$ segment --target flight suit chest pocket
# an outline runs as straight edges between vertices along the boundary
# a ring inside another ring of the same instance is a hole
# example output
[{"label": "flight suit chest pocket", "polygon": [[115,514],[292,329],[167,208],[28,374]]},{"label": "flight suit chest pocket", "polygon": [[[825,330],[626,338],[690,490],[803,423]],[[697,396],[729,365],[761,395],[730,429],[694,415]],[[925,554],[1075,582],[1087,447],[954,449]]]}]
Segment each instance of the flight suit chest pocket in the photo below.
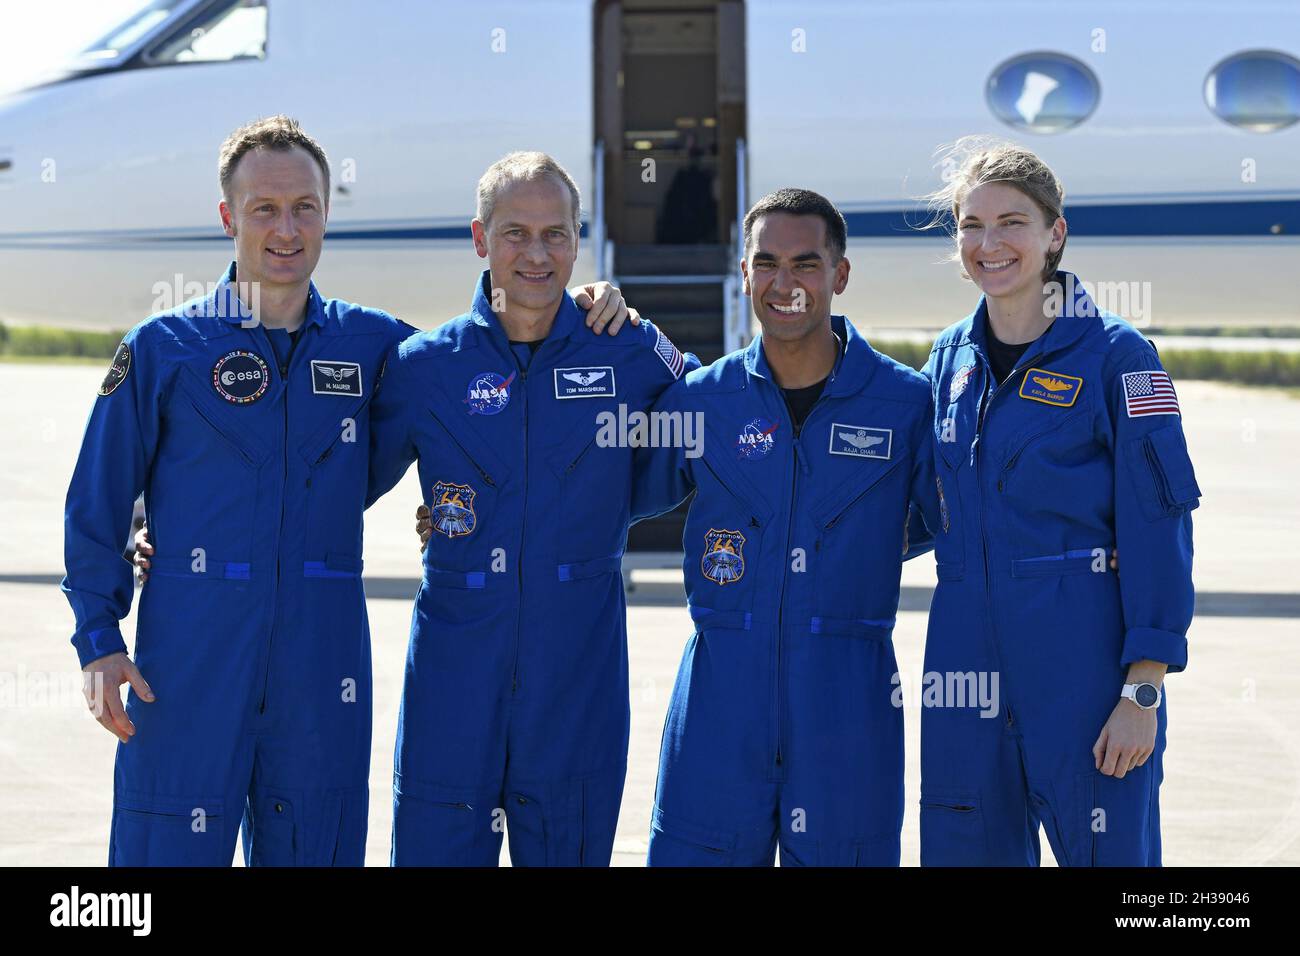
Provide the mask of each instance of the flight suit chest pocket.
[{"label": "flight suit chest pocket", "polygon": [[265,395],[259,401],[243,404],[232,403],[219,397],[211,384],[202,380],[197,372],[186,367],[177,377],[177,398],[179,402],[170,409],[174,426],[184,428],[191,413],[197,421],[189,424],[201,423],[217,435],[231,452],[250,467],[259,467],[269,456],[268,446],[257,437],[259,431],[266,431],[266,406],[272,403],[272,395]]},{"label": "flight suit chest pocket", "polygon": [[[571,580],[582,576],[577,569],[592,567],[594,562],[612,559],[616,571],[625,544],[630,505],[632,448],[609,446],[594,429],[584,427],[549,455],[547,460],[558,483],[558,516],[562,529],[556,542],[556,553],[561,565],[560,580]],[[571,566],[573,577],[566,577],[562,566]]]},{"label": "flight suit chest pocket", "polygon": [[426,548],[426,580],[433,586],[478,590],[489,586],[514,564],[506,558],[515,554],[519,528],[491,522],[508,477],[499,459],[489,453],[475,437],[453,429],[431,408],[416,441],[420,458],[420,472],[424,501],[430,511],[431,535]]},{"label": "flight suit chest pocket", "polygon": [[857,473],[834,482],[837,487],[814,506],[815,536],[807,570],[814,576],[813,630],[817,632],[851,634],[880,633],[892,628],[897,602],[897,582],[901,567],[908,508],[911,455],[895,441],[890,460],[865,459],[845,462]]},{"label": "flight suit chest pocket", "polygon": [[764,535],[772,521],[772,512],[750,495],[739,490],[730,476],[706,457],[696,459],[697,494],[689,509],[684,536],[685,548],[684,569],[692,616],[701,630],[713,627],[749,629],[753,621],[752,612],[764,586],[759,574]]}]

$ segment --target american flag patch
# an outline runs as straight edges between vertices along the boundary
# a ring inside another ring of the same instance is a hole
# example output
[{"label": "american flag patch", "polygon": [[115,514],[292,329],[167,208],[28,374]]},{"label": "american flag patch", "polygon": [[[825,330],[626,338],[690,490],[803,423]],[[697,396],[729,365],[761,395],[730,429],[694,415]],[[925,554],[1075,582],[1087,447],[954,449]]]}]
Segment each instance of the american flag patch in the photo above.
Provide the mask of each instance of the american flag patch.
[{"label": "american flag patch", "polygon": [[1122,375],[1127,414],[1130,418],[1139,416],[1169,414],[1180,415],[1179,404],[1169,376],[1164,371],[1142,371],[1126,373]]},{"label": "american flag patch", "polygon": [[676,347],[661,330],[656,328],[657,338],[654,348],[656,353],[661,359],[675,379],[680,378],[684,365],[684,357]]}]

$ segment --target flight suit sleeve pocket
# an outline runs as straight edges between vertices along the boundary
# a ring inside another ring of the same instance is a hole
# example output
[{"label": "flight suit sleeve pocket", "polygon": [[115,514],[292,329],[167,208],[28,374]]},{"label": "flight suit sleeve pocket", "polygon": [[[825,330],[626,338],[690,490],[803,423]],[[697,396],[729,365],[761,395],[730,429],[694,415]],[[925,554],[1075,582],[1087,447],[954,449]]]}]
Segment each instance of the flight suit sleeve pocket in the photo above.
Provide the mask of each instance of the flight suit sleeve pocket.
[{"label": "flight suit sleeve pocket", "polygon": [[1166,426],[1143,436],[1130,440],[1126,447],[1129,474],[1143,515],[1149,522],[1176,515],[1198,508],[1201,492],[1197,484],[1182,430],[1177,426]]}]

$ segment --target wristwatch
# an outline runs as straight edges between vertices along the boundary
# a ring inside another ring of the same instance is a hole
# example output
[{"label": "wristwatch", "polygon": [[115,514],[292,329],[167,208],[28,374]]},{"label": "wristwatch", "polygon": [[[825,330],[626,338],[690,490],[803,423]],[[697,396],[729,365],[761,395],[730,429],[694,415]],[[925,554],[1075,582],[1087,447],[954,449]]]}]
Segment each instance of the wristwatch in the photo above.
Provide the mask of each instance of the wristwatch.
[{"label": "wristwatch", "polygon": [[1121,699],[1131,699],[1141,710],[1150,710],[1158,707],[1162,699],[1162,689],[1153,684],[1144,682],[1145,683],[1128,683],[1122,686]]}]

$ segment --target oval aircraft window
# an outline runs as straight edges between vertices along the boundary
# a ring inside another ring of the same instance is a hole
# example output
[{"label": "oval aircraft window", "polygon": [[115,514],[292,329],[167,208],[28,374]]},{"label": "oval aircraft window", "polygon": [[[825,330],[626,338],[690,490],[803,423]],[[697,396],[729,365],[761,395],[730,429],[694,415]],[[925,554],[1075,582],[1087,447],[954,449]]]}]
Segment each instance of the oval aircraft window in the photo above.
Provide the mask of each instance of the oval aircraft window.
[{"label": "oval aircraft window", "polygon": [[1050,52],[1035,52],[1017,56],[1004,62],[991,72],[986,87],[986,98],[990,109],[1000,120],[1018,129],[1039,133],[1058,133],[1079,125],[1093,113],[1100,99],[1100,87],[1097,78],[1085,64],[1067,55]]},{"label": "oval aircraft window", "polygon": [[1219,118],[1232,125],[1253,132],[1265,133],[1277,131],[1296,123],[1300,116],[1300,62],[1285,53],[1257,50],[1238,53],[1223,60],[1210,71],[1205,81],[1204,94],[1207,105]]}]

